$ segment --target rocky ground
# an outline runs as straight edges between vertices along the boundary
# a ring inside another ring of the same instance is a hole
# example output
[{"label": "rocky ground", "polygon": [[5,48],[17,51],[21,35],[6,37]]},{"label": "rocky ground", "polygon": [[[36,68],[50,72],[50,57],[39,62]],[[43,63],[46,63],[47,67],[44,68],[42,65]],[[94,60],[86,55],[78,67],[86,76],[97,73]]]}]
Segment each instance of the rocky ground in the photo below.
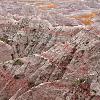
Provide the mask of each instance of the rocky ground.
[{"label": "rocky ground", "polygon": [[0,0],[0,100],[100,100],[100,0]]}]

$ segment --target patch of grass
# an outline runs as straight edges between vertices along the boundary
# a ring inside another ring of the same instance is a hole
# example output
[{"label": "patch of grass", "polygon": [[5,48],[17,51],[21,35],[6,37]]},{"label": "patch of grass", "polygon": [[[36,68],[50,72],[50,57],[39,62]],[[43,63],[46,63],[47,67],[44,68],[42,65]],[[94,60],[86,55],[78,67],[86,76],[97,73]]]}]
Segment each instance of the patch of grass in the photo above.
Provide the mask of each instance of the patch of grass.
[{"label": "patch of grass", "polygon": [[81,78],[82,79],[78,79],[74,81],[75,86],[76,85],[79,85],[84,82],[85,82],[85,79]]},{"label": "patch of grass", "polygon": [[6,38],[1,37],[0,40],[8,44],[9,42],[10,41]]},{"label": "patch of grass", "polygon": [[13,65],[23,65],[24,63],[19,59],[18,59],[14,61]]},{"label": "patch of grass", "polygon": [[87,78],[82,78],[74,80],[73,85],[79,85],[83,83],[89,83],[91,81]]}]

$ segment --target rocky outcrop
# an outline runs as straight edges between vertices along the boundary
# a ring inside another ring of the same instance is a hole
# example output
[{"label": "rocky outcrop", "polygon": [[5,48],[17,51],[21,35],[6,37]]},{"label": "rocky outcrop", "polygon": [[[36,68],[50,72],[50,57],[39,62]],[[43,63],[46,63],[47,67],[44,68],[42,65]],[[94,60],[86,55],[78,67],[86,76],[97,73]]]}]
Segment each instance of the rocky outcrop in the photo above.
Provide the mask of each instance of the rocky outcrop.
[{"label": "rocky outcrop", "polygon": [[9,45],[5,43],[2,41],[0,41],[0,62],[4,62],[8,60],[11,60],[12,58],[13,52],[13,48]]},{"label": "rocky outcrop", "polygon": [[46,0],[48,1],[43,0],[39,1],[34,0],[28,1],[30,0],[19,0],[15,1],[13,0],[5,1],[1,0],[0,3],[0,100],[99,100],[100,98],[100,39],[100,26],[99,28],[100,22],[100,4],[98,0],[97,1],[89,0],[91,1],[83,0]]}]

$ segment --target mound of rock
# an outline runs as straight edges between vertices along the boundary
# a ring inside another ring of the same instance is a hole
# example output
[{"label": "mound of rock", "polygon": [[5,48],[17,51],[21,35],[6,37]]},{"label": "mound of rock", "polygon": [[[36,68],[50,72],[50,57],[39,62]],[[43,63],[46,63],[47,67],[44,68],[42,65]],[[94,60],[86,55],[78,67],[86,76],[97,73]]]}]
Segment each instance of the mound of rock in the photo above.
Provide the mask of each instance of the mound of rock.
[{"label": "mound of rock", "polygon": [[0,3],[0,100],[100,100],[100,41],[100,0],[8,0],[10,1],[5,0],[1,0]]}]

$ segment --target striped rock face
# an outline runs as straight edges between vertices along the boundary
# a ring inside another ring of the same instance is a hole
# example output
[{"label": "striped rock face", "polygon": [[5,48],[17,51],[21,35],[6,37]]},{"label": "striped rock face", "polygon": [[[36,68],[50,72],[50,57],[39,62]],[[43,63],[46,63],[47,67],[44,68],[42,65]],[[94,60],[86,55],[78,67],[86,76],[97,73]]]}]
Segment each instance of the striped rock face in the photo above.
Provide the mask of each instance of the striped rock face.
[{"label": "striped rock face", "polygon": [[0,41],[0,62],[4,62],[5,61],[13,59],[12,58],[13,50],[11,46],[7,44],[2,41]]},{"label": "striped rock face", "polygon": [[100,1],[98,0],[0,0],[0,100],[100,100]]}]

